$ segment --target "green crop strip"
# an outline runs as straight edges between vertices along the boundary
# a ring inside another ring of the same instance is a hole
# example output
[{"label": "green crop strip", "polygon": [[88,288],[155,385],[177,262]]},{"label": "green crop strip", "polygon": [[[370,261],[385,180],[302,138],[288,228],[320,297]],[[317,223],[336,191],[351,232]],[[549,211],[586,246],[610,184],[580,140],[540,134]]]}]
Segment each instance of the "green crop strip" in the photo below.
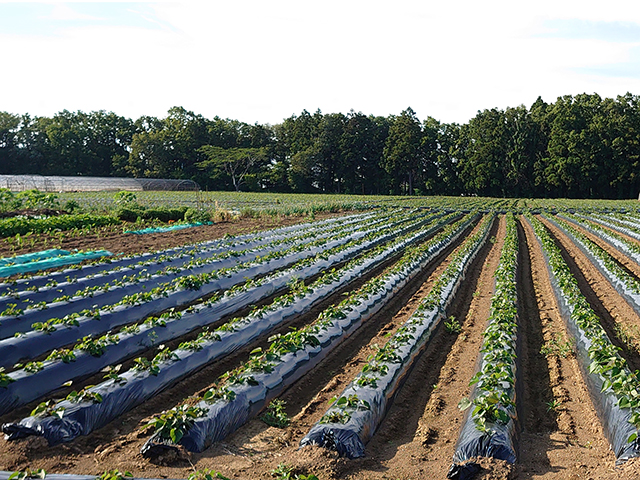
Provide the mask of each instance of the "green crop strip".
[{"label": "green crop strip", "polygon": [[565,221],[558,218],[557,223],[580,243],[592,254],[601,261],[610,275],[617,278],[624,283],[629,290],[636,294],[640,294],[640,282],[633,276],[628,273],[625,269],[620,266],[608,252],[588,238],[588,237]]},{"label": "green crop strip", "polygon": [[[589,373],[599,375],[603,380],[602,392],[609,391],[614,395],[620,408],[629,410],[631,414],[629,421],[636,429],[640,428],[640,386],[637,373],[631,373],[626,362],[619,354],[619,349],[612,344],[601,325],[599,319],[580,290],[576,281],[562,257],[560,251],[544,226],[537,218],[529,217],[538,238],[548,259],[548,263],[559,287],[571,308],[571,318],[591,342],[588,352],[591,363],[589,367]],[[635,441],[637,437],[637,431],[627,439],[628,444]]]},{"label": "green crop strip", "polygon": [[[402,258],[382,275],[369,281],[358,290],[352,293],[337,305],[327,308],[320,314],[315,322],[302,328],[293,330],[283,335],[276,335],[268,339],[271,343],[267,349],[255,349],[251,354],[249,361],[221,376],[215,386],[208,390],[200,400],[200,404],[210,404],[222,401],[227,402],[232,401],[237,397],[232,387],[244,384],[251,385],[257,384],[253,374],[271,372],[287,353],[300,351],[308,346],[319,346],[318,334],[322,331],[333,327],[336,320],[344,319],[353,308],[370,297],[383,292],[385,288],[385,279],[389,279],[398,274],[402,274],[416,259],[425,254],[435,245],[448,238],[463,225],[467,224],[476,213],[468,215],[454,224],[446,226],[442,231],[427,242],[421,245],[407,249]],[[363,404],[359,408],[366,408]],[[182,407],[178,406],[174,410]]]},{"label": "green crop strip", "polygon": [[515,382],[517,327],[517,299],[516,276],[518,248],[518,240],[516,224],[513,214],[506,214],[506,235],[499,263],[494,276],[496,280],[494,294],[492,298],[488,325],[483,334],[482,355],[482,365],[480,371],[472,378],[470,385],[477,385],[474,400],[463,399],[459,405],[462,410],[474,406],[471,415],[477,429],[489,436],[493,434],[491,423],[506,424],[516,416],[515,405]]},{"label": "green crop strip", "polygon": [[[378,379],[387,374],[390,365],[394,363],[402,363],[406,361],[397,353],[400,347],[412,343],[419,326],[424,322],[426,318],[432,318],[426,313],[436,310],[442,310],[444,306],[443,289],[459,276],[463,263],[468,256],[486,236],[495,216],[487,215],[480,224],[476,232],[465,239],[461,247],[449,257],[449,263],[432,288],[428,295],[422,301],[408,322],[399,328],[383,347],[378,347],[376,352],[367,359],[367,363],[352,384],[363,387],[377,388]],[[321,418],[320,423],[347,423],[351,417],[353,411],[364,408],[364,406],[359,407],[349,400],[357,395],[350,394],[346,396],[342,395],[332,406],[330,410]],[[344,392],[352,390],[348,386]],[[368,404],[365,409],[369,409]]]}]

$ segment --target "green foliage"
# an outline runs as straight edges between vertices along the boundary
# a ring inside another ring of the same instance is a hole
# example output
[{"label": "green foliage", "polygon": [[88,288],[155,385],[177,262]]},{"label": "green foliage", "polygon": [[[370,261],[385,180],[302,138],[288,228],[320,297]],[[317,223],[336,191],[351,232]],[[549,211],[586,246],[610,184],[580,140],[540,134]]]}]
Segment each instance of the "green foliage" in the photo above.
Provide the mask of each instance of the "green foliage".
[{"label": "green foliage", "polygon": [[286,403],[284,401],[277,399],[271,401],[265,413],[261,418],[264,422],[271,426],[279,428],[284,428],[288,426],[290,422],[290,420],[285,410]]},{"label": "green foliage", "polygon": [[22,471],[17,471],[11,474],[8,478],[8,480],[17,480],[38,479],[46,479],[46,471],[43,469],[32,470],[28,468]]},{"label": "green foliage", "polygon": [[182,405],[165,412],[150,421],[143,427],[144,429],[153,428],[155,434],[165,439],[170,439],[173,443],[177,444],[184,435],[193,424],[196,419],[203,416],[207,413],[206,409],[186,405]]},{"label": "green foliage", "polygon": [[217,479],[222,480],[230,480],[229,478],[216,471],[212,469],[202,469],[204,470],[199,470],[192,473],[188,476],[187,480],[213,480]]},{"label": "green foliage", "polygon": [[64,414],[64,408],[58,406],[54,400],[47,400],[47,401],[40,403],[35,409],[31,411],[30,416],[41,418],[44,418],[50,416],[56,416],[62,418]]},{"label": "green foliage", "polygon": [[43,233],[58,230],[64,231],[74,229],[82,229],[88,227],[98,227],[118,224],[117,218],[110,216],[102,215],[80,214],[78,215],[61,215],[53,217],[38,219],[21,218],[17,217],[0,220],[0,237],[9,237],[17,235],[25,235],[31,233]]},{"label": "green foliage", "polygon": [[117,469],[109,470],[102,473],[101,475],[97,476],[95,480],[125,480],[128,478],[133,478],[133,476],[129,471],[122,472]]},{"label": "green foliage", "polygon": [[568,358],[569,356],[573,355],[573,348],[572,344],[568,341],[563,341],[563,338],[561,334],[556,334],[556,336],[546,341],[542,347],[540,353],[545,356],[555,356],[564,358]]},{"label": "green foliage", "polygon": [[4,387],[6,388],[9,384],[14,382],[15,380],[11,377],[8,374],[4,373],[5,369],[4,367],[0,367],[0,388]]},{"label": "green foliage", "polygon": [[456,334],[461,332],[462,331],[462,327],[459,322],[454,316],[450,316],[444,323],[445,329],[448,333],[452,334]]}]

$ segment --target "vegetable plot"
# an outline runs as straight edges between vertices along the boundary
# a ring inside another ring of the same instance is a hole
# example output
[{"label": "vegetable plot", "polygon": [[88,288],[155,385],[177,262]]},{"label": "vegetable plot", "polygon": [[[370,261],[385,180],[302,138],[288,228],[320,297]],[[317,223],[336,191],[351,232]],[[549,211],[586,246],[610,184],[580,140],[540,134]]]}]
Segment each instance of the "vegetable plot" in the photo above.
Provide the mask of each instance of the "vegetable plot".
[{"label": "vegetable plot", "polygon": [[[29,364],[22,369],[7,375],[8,385],[0,393],[0,414],[52,391],[66,381],[96,372],[105,367],[152,346],[178,337],[198,327],[206,326],[218,320],[224,315],[255,302],[288,284],[292,285],[293,293],[275,299],[271,306],[255,310],[245,319],[236,319],[218,328],[214,336],[216,345],[210,345],[202,360],[193,364],[192,369],[232,351],[289,318],[309,309],[319,301],[350,281],[365,273],[404,248],[430,235],[455,217],[450,215],[416,231],[425,220],[413,221],[399,231],[394,228],[371,233],[363,239],[324,252],[313,259],[301,261],[291,268],[236,287],[184,311],[170,311],[157,318],[151,318],[141,324],[126,327],[118,334],[110,334],[97,339],[84,338],[68,356],[68,360],[53,358],[40,365]],[[329,270],[308,287],[300,281],[380,243],[404,232],[411,232],[387,244],[374,248],[338,270]],[[184,373],[184,367],[179,365],[173,378]],[[158,381],[157,389],[167,384]],[[140,390],[137,398],[146,398]]]},{"label": "vegetable plot", "polygon": [[638,428],[640,428],[640,384],[636,375],[630,371],[624,359],[619,355],[618,350],[610,341],[600,323],[599,319],[579,289],[576,281],[547,230],[537,218],[529,217],[545,255],[554,290],[564,319],[576,345],[576,355],[592,400],[618,462],[622,462],[634,457],[640,456],[640,444],[638,440]]},{"label": "vegetable plot", "polygon": [[421,246],[409,249],[398,263],[384,275],[371,280],[340,303],[323,311],[316,322],[308,326],[274,338],[266,351],[256,350],[247,363],[223,376],[218,384],[206,392],[200,402],[193,406],[181,405],[163,414],[150,424],[155,430],[154,435],[143,449],[143,455],[156,456],[167,448],[167,444],[179,443],[191,451],[202,451],[213,442],[222,439],[265,408],[269,401],[315,366],[359,327],[365,321],[381,309],[388,300],[454,239],[460,235],[476,215],[472,213]]},{"label": "vegetable plot", "polygon": [[417,357],[421,354],[433,333],[446,315],[446,309],[456,293],[468,267],[487,238],[493,221],[493,216],[487,216],[476,234],[467,238],[439,279],[411,317],[370,360],[353,382],[351,382],[321,419],[302,440],[300,446],[318,445],[337,451],[342,457],[355,458],[365,456],[364,446],[374,433],[395,393],[402,383]]},{"label": "vegetable plot", "polygon": [[459,465],[475,457],[491,457],[515,463],[516,459],[517,416],[515,400],[516,394],[518,307],[516,280],[518,249],[518,239],[515,218],[508,212],[506,219],[506,236],[498,267],[495,273],[495,289],[491,304],[491,310],[487,328],[484,333],[479,361],[480,369],[470,382],[475,387],[470,399],[463,399],[460,403],[460,408],[468,411],[461,430],[453,459],[454,463],[450,472],[451,477],[460,469]]}]

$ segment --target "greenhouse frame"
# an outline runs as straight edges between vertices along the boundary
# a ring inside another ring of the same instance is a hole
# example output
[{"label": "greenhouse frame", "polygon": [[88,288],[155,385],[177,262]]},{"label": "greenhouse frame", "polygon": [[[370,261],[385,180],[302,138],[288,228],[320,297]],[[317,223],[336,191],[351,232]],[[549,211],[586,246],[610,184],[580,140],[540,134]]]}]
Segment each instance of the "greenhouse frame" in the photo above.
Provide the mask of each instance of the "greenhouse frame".
[{"label": "greenhouse frame", "polygon": [[18,175],[0,175],[0,188],[5,188],[15,192],[34,189],[45,192],[106,191],[196,191],[200,190],[199,184],[191,180],[142,178],[106,177],[64,176]]}]

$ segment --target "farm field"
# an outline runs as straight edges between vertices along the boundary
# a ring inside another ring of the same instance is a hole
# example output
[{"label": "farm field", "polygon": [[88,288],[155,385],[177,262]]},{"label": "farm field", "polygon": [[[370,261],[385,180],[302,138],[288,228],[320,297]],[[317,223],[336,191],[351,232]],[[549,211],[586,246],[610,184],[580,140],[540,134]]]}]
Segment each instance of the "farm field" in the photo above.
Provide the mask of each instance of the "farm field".
[{"label": "farm field", "polygon": [[[145,235],[124,234],[121,226],[62,240],[63,249],[107,250],[120,255],[58,273],[14,275],[0,286],[0,423],[5,435],[0,441],[0,469],[8,472],[44,469],[47,473],[97,475],[116,469],[143,478],[217,478],[263,479],[399,479],[446,478],[454,459],[464,478],[493,479],[635,479],[640,465],[640,380],[634,372],[640,368],[640,215],[637,202],[426,197],[316,198],[279,195],[208,195],[215,208],[246,212],[232,219],[189,229]],[[19,251],[2,246],[0,257],[39,251],[45,234]],[[74,200],[99,205],[98,195]],[[141,192],[138,203],[159,201]],[[187,197],[169,198],[174,208]]]}]

